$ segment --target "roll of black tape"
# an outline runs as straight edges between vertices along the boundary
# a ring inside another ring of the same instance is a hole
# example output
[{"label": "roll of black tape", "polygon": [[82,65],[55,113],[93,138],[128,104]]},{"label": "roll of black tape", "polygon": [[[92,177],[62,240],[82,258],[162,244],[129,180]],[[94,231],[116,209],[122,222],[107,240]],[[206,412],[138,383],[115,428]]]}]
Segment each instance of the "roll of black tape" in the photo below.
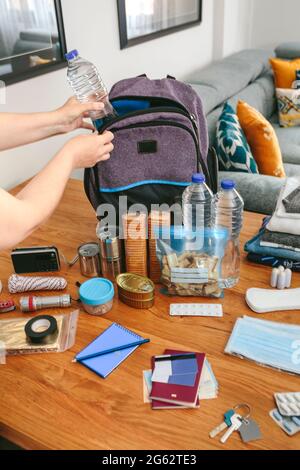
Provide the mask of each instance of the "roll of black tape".
[{"label": "roll of black tape", "polygon": [[25,328],[25,332],[26,336],[32,343],[36,344],[40,344],[44,342],[46,338],[53,335],[58,332],[58,328],[57,321],[54,317],[50,316],[39,316],[32,319],[26,324]]}]

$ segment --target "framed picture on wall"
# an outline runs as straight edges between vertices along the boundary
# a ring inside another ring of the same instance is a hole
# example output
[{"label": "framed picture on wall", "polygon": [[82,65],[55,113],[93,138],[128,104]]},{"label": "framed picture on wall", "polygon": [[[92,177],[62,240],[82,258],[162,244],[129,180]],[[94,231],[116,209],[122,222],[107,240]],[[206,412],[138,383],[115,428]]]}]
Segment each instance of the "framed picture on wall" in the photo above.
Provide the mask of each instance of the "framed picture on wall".
[{"label": "framed picture on wall", "polygon": [[66,43],[61,4],[61,0],[0,0],[0,80],[7,85],[14,83],[56,70],[66,66],[66,61],[64,56],[66,52]]},{"label": "framed picture on wall", "polygon": [[149,40],[196,25],[200,24],[202,20],[202,0],[118,0],[118,6],[120,37],[121,49],[136,45]]}]

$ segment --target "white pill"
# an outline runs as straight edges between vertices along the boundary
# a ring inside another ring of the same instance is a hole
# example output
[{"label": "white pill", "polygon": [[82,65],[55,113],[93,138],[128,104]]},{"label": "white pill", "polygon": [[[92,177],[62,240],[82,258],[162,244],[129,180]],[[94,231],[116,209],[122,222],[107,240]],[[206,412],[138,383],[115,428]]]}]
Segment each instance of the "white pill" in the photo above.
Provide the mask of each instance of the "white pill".
[{"label": "white pill", "polygon": [[281,265],[278,269],[280,273],[281,271],[281,273],[285,271],[285,268],[282,266]]},{"label": "white pill", "polygon": [[280,290],[284,290],[286,286],[286,277],[285,272],[280,272],[279,277],[278,275],[278,279],[277,288]]},{"label": "white pill", "polygon": [[285,273],[286,279],[286,288],[290,288],[292,283],[292,271],[290,269],[286,269]]},{"label": "white pill", "polygon": [[280,270],[276,268],[272,270],[271,281],[271,286],[272,288],[276,288],[278,283],[279,271]]}]

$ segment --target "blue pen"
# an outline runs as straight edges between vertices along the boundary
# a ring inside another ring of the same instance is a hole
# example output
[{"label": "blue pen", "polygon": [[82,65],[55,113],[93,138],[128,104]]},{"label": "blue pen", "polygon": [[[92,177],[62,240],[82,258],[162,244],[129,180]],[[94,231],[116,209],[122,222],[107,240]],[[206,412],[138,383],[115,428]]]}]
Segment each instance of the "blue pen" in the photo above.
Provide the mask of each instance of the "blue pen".
[{"label": "blue pen", "polygon": [[132,343],[118,347],[110,349],[96,353],[82,357],[79,357],[81,358],[75,361],[81,362],[90,359],[98,357],[115,352],[125,350],[123,349],[128,349],[142,345],[150,342],[150,339],[146,339],[144,340],[143,340]]}]

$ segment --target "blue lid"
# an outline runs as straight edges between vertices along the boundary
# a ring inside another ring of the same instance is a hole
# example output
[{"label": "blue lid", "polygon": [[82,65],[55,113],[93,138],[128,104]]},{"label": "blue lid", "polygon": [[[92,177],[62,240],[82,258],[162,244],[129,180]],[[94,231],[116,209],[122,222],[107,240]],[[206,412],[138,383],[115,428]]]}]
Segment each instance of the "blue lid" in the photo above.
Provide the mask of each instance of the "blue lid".
[{"label": "blue lid", "polygon": [[65,58],[69,61],[79,56],[79,54],[78,50],[74,49],[76,50],[73,50],[65,54]]},{"label": "blue lid", "polygon": [[197,184],[198,182],[198,184],[205,183],[206,181],[205,175],[204,174],[198,173],[199,174],[194,174],[192,178],[192,182]]},{"label": "blue lid", "polygon": [[221,183],[221,185],[222,189],[226,190],[230,190],[235,189],[236,185],[236,183],[232,180],[223,180]]},{"label": "blue lid", "polygon": [[110,301],[114,298],[114,287],[112,282],[106,279],[102,278],[96,278],[88,281],[81,285],[79,292],[80,300],[85,304],[91,306],[96,306],[105,304]]}]

